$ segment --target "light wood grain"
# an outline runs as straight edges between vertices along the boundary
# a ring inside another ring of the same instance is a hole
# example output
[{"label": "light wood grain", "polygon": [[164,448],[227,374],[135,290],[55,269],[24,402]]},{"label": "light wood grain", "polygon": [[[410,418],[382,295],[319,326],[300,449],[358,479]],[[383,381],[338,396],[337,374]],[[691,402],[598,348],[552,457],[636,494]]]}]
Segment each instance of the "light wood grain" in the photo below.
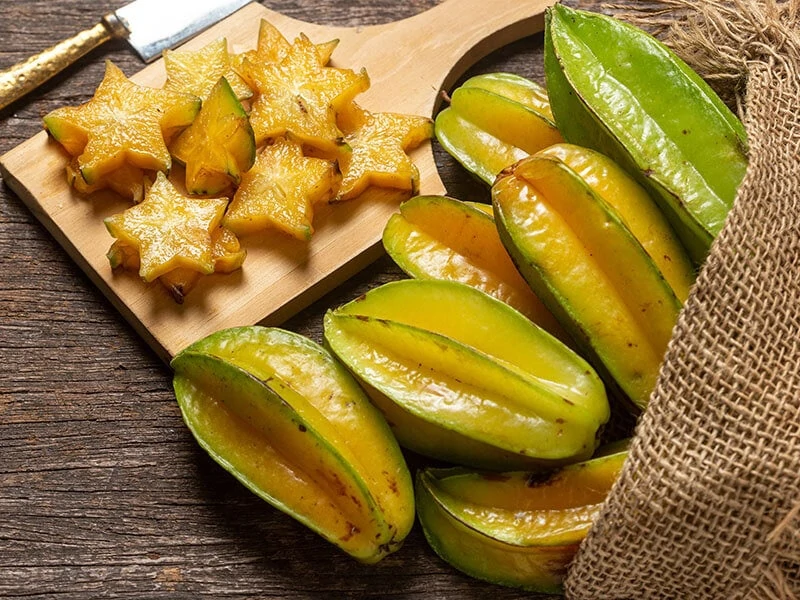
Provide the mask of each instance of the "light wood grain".
[{"label": "light wood grain", "polygon": [[[180,306],[157,284],[146,285],[131,273],[112,273],[105,255],[111,240],[103,224],[103,218],[125,209],[127,205],[110,193],[98,193],[89,198],[79,197],[67,186],[64,173],[67,156],[43,131],[4,155],[0,160],[3,177],[75,261],[154,350],[165,360],[193,341],[222,328],[241,324],[280,323],[381,256],[380,236],[387,219],[395,211],[400,198],[395,192],[375,191],[353,202],[321,208],[315,218],[315,234],[308,244],[275,234],[268,239],[243,238],[249,255],[241,272],[205,278]],[[441,94],[463,71],[492,50],[542,29],[544,9],[552,0],[494,0],[488,14],[484,0],[448,0],[427,11],[398,22],[367,27],[344,28],[305,23],[253,3],[185,45],[193,49],[224,35],[235,53],[254,47],[261,17],[270,20],[290,40],[301,32],[318,42],[338,37],[340,42],[333,57],[333,65],[368,70],[373,85],[357,101],[370,110],[433,115]],[[446,191],[437,171],[430,143],[411,152],[421,174],[421,193],[438,194]],[[132,79],[145,85],[160,86],[166,78],[162,60],[137,73]]]}]

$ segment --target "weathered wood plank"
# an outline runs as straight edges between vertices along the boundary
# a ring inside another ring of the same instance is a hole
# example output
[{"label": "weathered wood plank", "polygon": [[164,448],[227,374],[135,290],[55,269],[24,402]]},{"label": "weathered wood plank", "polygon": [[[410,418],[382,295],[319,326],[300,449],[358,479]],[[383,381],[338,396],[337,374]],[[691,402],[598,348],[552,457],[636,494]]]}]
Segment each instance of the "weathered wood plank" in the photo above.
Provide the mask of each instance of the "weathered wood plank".
[{"label": "weathered wood plank", "polygon": [[[136,276],[111,272],[105,254],[108,237],[102,218],[124,211],[128,205],[113,194],[88,200],[74,193],[63,176],[65,152],[42,132],[0,157],[0,171],[8,184],[154,350],[166,360],[193,341],[222,328],[245,323],[280,322],[373,261],[380,253],[380,235],[389,216],[393,213],[402,194],[371,190],[356,201],[321,207],[316,212],[314,237],[305,243],[283,236],[245,240],[249,256],[242,270],[228,276],[205,277],[183,304],[177,305],[159,283],[146,286]],[[368,70],[372,84],[357,100],[370,110],[429,115],[439,101],[439,89],[461,65],[469,65],[490,48],[501,47],[528,31],[542,31],[544,9],[554,0],[531,0],[522,7],[513,0],[496,0],[490,13],[475,19],[483,0],[451,0],[412,18],[371,27],[331,27],[297,21],[253,3],[186,44],[192,49],[224,36],[231,47],[240,51],[254,47],[260,19],[267,18],[291,40],[302,31],[314,40],[339,39],[333,59],[334,64]],[[411,153],[420,174],[420,193],[436,194],[444,192],[428,142]],[[137,82],[158,87],[166,76],[161,60],[134,75]],[[414,49],[413,53],[397,52],[404,45]]]},{"label": "weathered wood plank", "polygon": [[[172,394],[169,372],[12,192],[4,184],[0,188],[0,420],[0,597],[51,598],[418,598],[422,599],[519,598],[523,594],[472,580],[448,567],[432,553],[417,526],[401,551],[372,567],[360,566],[316,536],[252,495],[203,454],[184,427]],[[0,66],[8,66],[50,43],[94,23],[96,16],[118,6],[109,0],[57,0],[37,2],[0,1]],[[112,59],[131,75],[143,66],[121,42],[95,52],[37,92],[0,113],[0,154],[40,131],[40,117],[57,106],[85,101],[102,77],[104,59]],[[415,14],[437,3],[433,0],[394,1],[286,0],[265,5],[294,18],[344,26],[380,23]],[[320,341],[323,310],[353,298],[374,285],[403,276],[385,257],[287,322],[285,326]],[[517,42],[481,62],[472,73],[505,69],[541,78],[540,39],[536,37]],[[487,199],[487,191],[471,181],[450,158],[436,150],[440,175],[450,193],[465,199]]]}]

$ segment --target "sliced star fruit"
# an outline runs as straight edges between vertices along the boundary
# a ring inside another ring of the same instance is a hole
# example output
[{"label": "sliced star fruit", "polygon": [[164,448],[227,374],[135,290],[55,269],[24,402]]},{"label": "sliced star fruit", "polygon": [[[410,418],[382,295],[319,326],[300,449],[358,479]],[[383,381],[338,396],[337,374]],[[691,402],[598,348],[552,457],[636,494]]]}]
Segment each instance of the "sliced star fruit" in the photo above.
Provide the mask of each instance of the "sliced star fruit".
[{"label": "sliced star fruit", "polygon": [[345,140],[351,151],[340,153],[340,165],[342,172],[342,182],[335,200],[342,201],[357,197],[370,185],[407,191],[413,195],[419,188],[419,172],[407,152],[431,137],[433,133],[433,123],[429,118],[418,116],[393,113],[373,113],[352,102],[340,115],[339,121],[345,134]]},{"label": "sliced star fruit", "polygon": [[547,475],[529,472],[483,473],[460,468],[426,468],[418,471],[416,481],[417,514],[427,540],[436,553],[445,561],[470,576],[497,584],[545,593],[563,594],[562,584],[568,565],[599,514],[602,504],[621,471],[628,452],[623,450],[564,467]]},{"label": "sliced star fruit", "polygon": [[609,419],[609,406],[603,385],[594,370],[574,352],[506,304],[470,286],[450,281],[409,279],[386,284],[325,315],[324,334],[327,345],[364,384],[374,401],[385,413],[400,443],[416,452],[455,463],[496,470],[550,466],[587,458],[594,452],[600,427]]},{"label": "sliced star fruit", "polygon": [[335,153],[343,144],[343,135],[336,123],[336,110],[350,102],[356,95],[369,88],[369,79],[365,70],[357,73],[350,69],[341,69],[322,66],[316,46],[302,35],[292,45],[286,56],[277,63],[260,63],[245,58],[242,65],[243,73],[255,88],[256,96],[251,109],[250,118],[255,134],[257,145],[289,133],[304,143],[326,152]]},{"label": "sliced star fruit", "polygon": [[192,194],[214,195],[240,183],[242,174],[254,165],[256,150],[254,135],[248,116],[226,78],[222,76],[211,90],[195,120],[172,144],[171,151],[175,159],[185,166],[185,183],[187,191]]},{"label": "sliced star fruit", "polygon": [[[230,273],[240,268],[246,257],[246,250],[242,248],[237,236],[227,228],[218,227],[211,232],[212,246],[212,253],[215,273]],[[182,304],[188,294],[196,285],[204,275],[196,270],[182,267],[178,267],[158,277],[158,281],[166,288],[176,303]],[[112,245],[107,256],[113,269],[121,268],[132,271],[138,271],[140,267],[139,255],[137,249],[120,241],[116,240]]]},{"label": "sliced star fruit", "polygon": [[109,173],[94,184],[90,185],[86,183],[80,173],[77,160],[73,158],[66,167],[67,179],[68,184],[81,194],[87,195],[105,189],[109,189],[126,199],[134,203],[140,203],[153,178],[153,173],[131,165],[124,162],[120,167]]},{"label": "sliced star fruit", "polygon": [[106,218],[104,222],[111,235],[126,245],[137,249],[140,260],[139,274],[147,283],[178,267],[188,268],[206,275],[214,272],[215,264],[211,232],[220,225],[228,202],[228,198],[190,198],[179,193],[163,173],[159,172],[142,202],[121,213]]},{"label": "sliced star fruit", "polygon": [[414,522],[414,496],[410,474],[400,450],[385,421],[346,370],[324,348],[302,336],[284,330],[254,326],[223,330],[193,344],[173,358],[175,394],[186,425],[210,456],[254,493],[363,563],[375,563],[399,548]]},{"label": "sliced star fruit", "polygon": [[338,185],[339,175],[335,162],[324,159],[304,156],[301,145],[294,141],[280,138],[259,153],[253,167],[243,175],[242,181],[233,198],[224,220],[224,225],[240,235],[276,228],[300,240],[308,240],[313,232],[313,204],[329,199]]},{"label": "sliced star fruit", "polygon": [[[237,54],[233,59],[234,68],[241,71],[245,59],[256,63],[279,62],[289,53],[291,45],[275,26],[264,18],[260,23],[256,49]],[[316,46],[321,66],[327,65],[333,52],[339,43],[339,39],[334,39]]]},{"label": "sliced star fruit", "polygon": [[205,101],[221,77],[225,77],[232,89],[237,99],[241,100],[252,97],[252,91],[245,81],[234,70],[226,38],[220,38],[211,42],[198,50],[165,50],[164,55],[164,64],[167,74],[167,78],[163,89],[191,94],[200,98]]},{"label": "sliced star fruit", "polygon": [[91,100],[79,107],[62,107],[51,112],[43,118],[46,129],[77,159],[78,170],[87,185],[95,185],[104,176],[116,170],[126,163],[139,168],[169,172],[171,159],[165,138],[169,139],[176,132],[190,124],[200,109],[201,100],[192,95],[141,86],[131,82],[117,66],[107,60],[105,76]]}]

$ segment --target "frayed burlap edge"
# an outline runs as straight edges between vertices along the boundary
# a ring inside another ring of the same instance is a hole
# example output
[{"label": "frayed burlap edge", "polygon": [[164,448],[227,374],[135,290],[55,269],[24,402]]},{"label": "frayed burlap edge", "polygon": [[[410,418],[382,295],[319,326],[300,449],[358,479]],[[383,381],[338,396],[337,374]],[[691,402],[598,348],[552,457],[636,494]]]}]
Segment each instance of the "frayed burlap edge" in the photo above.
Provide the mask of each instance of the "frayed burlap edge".
[{"label": "frayed burlap edge", "polygon": [[748,133],[751,162],[727,222],[716,241],[676,327],[650,406],[639,422],[628,462],[570,570],[565,585],[567,596],[575,600],[608,598],[793,599],[800,595],[800,287],[800,0],[777,2],[773,0],[665,0],[647,3],[657,17],[648,21],[668,43],[719,91],[728,104],[738,107]]}]

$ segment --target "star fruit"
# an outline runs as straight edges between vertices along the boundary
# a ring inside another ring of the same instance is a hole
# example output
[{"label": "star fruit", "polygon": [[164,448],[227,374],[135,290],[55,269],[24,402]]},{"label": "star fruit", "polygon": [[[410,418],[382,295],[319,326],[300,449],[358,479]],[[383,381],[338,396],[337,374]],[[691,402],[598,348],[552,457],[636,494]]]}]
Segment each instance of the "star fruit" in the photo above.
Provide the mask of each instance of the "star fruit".
[{"label": "star fruit", "polygon": [[192,95],[141,86],[131,81],[111,61],[107,61],[105,75],[91,100],[77,107],[62,107],[51,112],[42,119],[50,134],[65,147],[70,154],[77,157],[77,169],[87,185],[96,184],[101,178],[127,164],[140,168],[168,172],[171,166],[171,159],[166,140],[191,123],[200,108],[201,100]]},{"label": "star fruit", "polygon": [[242,182],[235,194],[224,220],[224,225],[240,235],[275,227],[301,240],[308,240],[312,234],[313,204],[330,199],[339,181],[339,174],[334,162],[325,159],[304,156],[300,144],[280,137],[275,143],[268,146],[258,155],[254,166],[243,175]]},{"label": "star fruit", "polygon": [[[232,56],[232,64],[237,71],[241,69],[245,59],[255,63],[275,63],[283,59],[290,52],[291,44],[280,32],[275,26],[263,18],[260,23],[256,49]],[[335,39],[316,45],[321,65],[325,66],[330,60],[332,53],[339,43],[339,39]]]},{"label": "star fruit", "polygon": [[214,245],[211,233],[219,226],[228,202],[228,198],[190,198],[179,193],[163,173],[159,173],[142,202],[122,212],[105,219],[105,224],[110,234],[125,245],[138,249],[140,261],[139,274],[147,283],[177,268],[187,268],[205,274],[213,273],[215,269]]},{"label": "star fruit", "polygon": [[420,116],[391,113],[372,113],[353,103],[347,110],[343,111],[340,119],[350,151],[340,153],[340,164],[343,176],[341,185],[336,200],[346,200],[359,196],[369,185],[406,190],[416,194],[419,184],[419,172],[406,152],[430,138],[433,133],[433,125],[430,119]]},{"label": "star fruit", "polygon": [[326,152],[336,152],[343,144],[343,135],[336,124],[336,110],[342,108],[358,94],[369,87],[369,79],[365,69],[357,73],[350,69],[342,69],[323,66],[317,47],[306,36],[300,36],[292,45],[285,57],[278,62],[264,63],[244,59],[242,68],[245,78],[256,91],[250,117],[257,145],[281,136],[290,135],[304,143]]},{"label": "star fruit", "polygon": [[175,159],[186,167],[185,182],[187,191],[191,194],[215,195],[240,182],[242,174],[254,164],[256,150],[253,131],[246,113],[226,77],[221,77],[210,92],[194,122],[177,138],[170,148]]}]

